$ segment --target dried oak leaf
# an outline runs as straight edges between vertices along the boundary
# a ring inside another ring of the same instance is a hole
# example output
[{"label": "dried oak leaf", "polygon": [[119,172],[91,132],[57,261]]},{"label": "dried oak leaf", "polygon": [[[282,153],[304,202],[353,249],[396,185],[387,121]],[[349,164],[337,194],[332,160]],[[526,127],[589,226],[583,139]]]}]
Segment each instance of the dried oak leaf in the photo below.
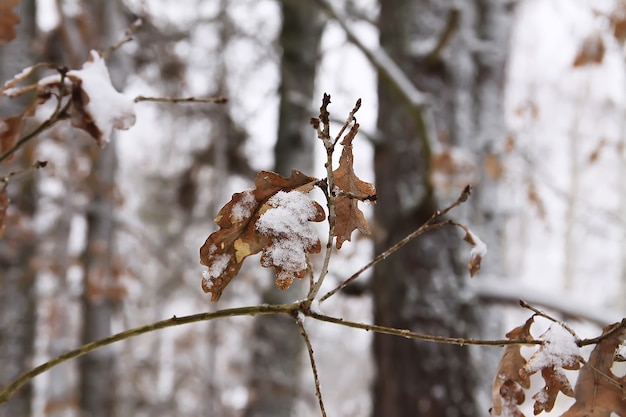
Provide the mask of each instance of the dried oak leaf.
[{"label": "dried oak leaf", "polygon": [[[200,262],[209,268],[203,273],[202,288],[207,293],[211,293],[211,301],[217,301],[225,288],[239,271],[245,258],[268,248],[282,237],[278,234],[262,233],[256,228],[259,218],[274,207],[270,201],[278,192],[308,192],[314,185],[316,179],[308,176],[294,169],[288,179],[273,172],[261,171],[254,180],[255,189],[233,194],[231,201],[220,210],[215,220],[220,229],[209,236],[204,244],[200,249]],[[316,214],[311,220],[320,221],[325,217],[323,210],[318,204],[314,203]],[[313,246],[308,248],[310,253],[321,250],[318,239]],[[270,261],[271,255],[264,253],[265,266],[273,266]],[[293,276],[304,276],[305,270],[297,270]],[[281,288],[289,287],[283,279]],[[281,269],[277,269],[277,274],[281,277]]]},{"label": "dried oak leaf", "polygon": [[71,96],[72,105],[71,120],[72,126],[83,130],[95,139],[99,146],[103,146],[102,132],[96,124],[93,117],[87,109],[87,106],[89,102],[89,97],[82,88],[82,80],[77,78],[72,79]]},{"label": "dried oak leaf", "polygon": [[[24,119],[33,115],[37,103],[35,102],[26,108],[22,113],[0,121],[0,155],[4,154],[14,146],[22,130]],[[6,161],[9,161],[14,157],[11,155]]]},{"label": "dried oak leaf", "polygon": [[554,324],[538,338],[544,342],[541,346],[530,358],[520,373],[529,376],[541,370],[541,374],[545,382],[545,386],[533,396],[534,402],[534,414],[536,415],[544,411],[551,411],[560,392],[573,398],[574,392],[563,369],[576,370],[580,368],[580,361],[579,348],[576,343],[575,337],[559,324]]},{"label": "dried oak leaf", "polygon": [[22,0],[2,0],[0,3],[0,45],[1,45],[15,38],[16,34],[15,25],[19,24],[20,18],[14,13],[13,8]]},{"label": "dried oak leaf", "polygon": [[467,227],[465,227],[466,235],[463,239],[467,242],[472,246],[470,253],[470,259],[468,262],[467,267],[470,273],[470,276],[473,277],[480,271],[482,260],[487,253],[487,245],[475,234]]},{"label": "dried oak leaf", "polygon": [[362,212],[358,207],[358,200],[366,200],[372,202],[376,202],[376,191],[374,185],[363,181],[356,176],[353,165],[354,161],[352,147],[352,142],[358,132],[359,124],[355,123],[343,139],[341,143],[343,148],[339,163],[339,167],[333,172],[336,187],[340,190],[335,200],[336,223],[335,226],[336,246],[339,250],[345,240],[350,241],[352,232],[357,229],[362,233],[367,235],[371,233],[370,228]]},{"label": "dried oak leaf", "polygon": [[[493,404],[490,410],[490,415],[502,415],[520,417],[524,417],[524,414],[519,410],[518,406],[524,402],[525,398],[524,389],[530,388],[530,380],[528,376],[520,372],[526,364],[526,360],[521,354],[521,345],[511,345],[507,346],[497,369],[492,388],[492,396]],[[533,340],[530,331],[531,326],[534,322],[532,317],[526,321],[524,325],[517,327],[506,334],[507,339]]]},{"label": "dried oak leaf", "polygon": [[561,417],[609,417],[615,415],[622,417],[626,417],[626,393],[624,389],[626,378],[617,376],[612,373],[611,368],[613,366],[615,350],[626,337],[626,329],[622,323],[616,323],[605,327],[604,334],[610,331],[615,331],[610,336],[603,339],[596,345],[587,362],[580,370],[574,391],[575,403]]}]

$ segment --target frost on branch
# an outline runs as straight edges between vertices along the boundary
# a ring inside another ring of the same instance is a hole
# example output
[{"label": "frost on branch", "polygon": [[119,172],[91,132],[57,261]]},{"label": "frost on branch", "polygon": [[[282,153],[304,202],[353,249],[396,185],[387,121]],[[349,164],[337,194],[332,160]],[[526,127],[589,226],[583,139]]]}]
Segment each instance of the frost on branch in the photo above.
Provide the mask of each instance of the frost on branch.
[{"label": "frost on branch", "polygon": [[308,224],[309,221],[322,221],[326,217],[323,209],[306,195],[314,186],[316,179],[305,175],[294,169],[288,179],[273,172],[261,171],[254,180],[255,189],[234,194],[231,200],[220,211],[215,221],[220,229],[209,236],[200,250],[200,262],[209,268],[203,273],[202,288],[207,293],[211,293],[211,301],[217,301],[225,288],[239,271],[245,258],[263,251],[261,262],[264,267],[275,267],[277,274],[277,285],[282,289],[288,288],[294,277],[303,278],[306,272],[306,253],[318,253],[322,249],[319,240]]},{"label": "frost on branch", "polygon": [[72,126],[76,127],[85,131],[96,140],[99,146],[103,146],[108,142],[113,129],[129,129],[135,122],[134,101],[115,90],[111,82],[110,76],[104,60],[96,51],[91,51],[90,60],[84,64],[82,69],[68,71],[64,75],[58,74],[45,77],[36,84],[23,87],[16,87],[17,84],[27,79],[36,67],[27,68],[6,83],[1,91],[5,96],[16,97],[33,90],[37,90],[37,96],[22,114],[6,119],[0,123],[0,143],[4,152],[14,144],[21,131],[23,119],[34,114],[35,107],[46,102],[51,98],[61,96],[60,100],[67,99],[62,104],[68,106],[66,113],[58,114],[58,118],[70,117]]},{"label": "frost on branch", "polygon": [[352,232],[357,229],[362,233],[367,235],[371,233],[370,228],[362,212],[358,207],[358,200],[376,201],[376,191],[374,185],[363,181],[356,176],[353,165],[354,161],[352,147],[352,142],[358,132],[359,124],[355,123],[343,139],[341,143],[343,148],[339,163],[339,167],[333,172],[336,186],[339,188],[340,192],[335,201],[335,207],[337,219],[335,228],[336,244],[337,249],[340,249],[344,241],[350,241]]},{"label": "frost on branch", "polygon": [[14,13],[13,8],[22,0],[2,0],[0,3],[0,45],[1,45],[15,38],[16,34],[15,27],[20,21],[19,17]]}]

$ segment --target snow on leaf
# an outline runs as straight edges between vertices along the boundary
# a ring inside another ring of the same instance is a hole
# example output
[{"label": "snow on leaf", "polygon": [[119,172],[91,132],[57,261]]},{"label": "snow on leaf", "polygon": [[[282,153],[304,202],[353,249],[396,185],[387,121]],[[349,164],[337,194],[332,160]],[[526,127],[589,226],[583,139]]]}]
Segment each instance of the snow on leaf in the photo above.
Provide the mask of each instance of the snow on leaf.
[{"label": "snow on leaf", "polygon": [[261,263],[264,267],[275,267],[277,276],[276,283],[278,287],[284,290],[290,287],[294,277],[304,278],[307,269],[306,254],[320,252],[321,246],[318,236],[309,221],[322,221],[325,217],[324,211],[303,192],[297,189],[289,192],[280,191],[270,198],[267,203],[270,207],[261,215],[256,223],[258,231],[269,238],[269,244],[263,251]]},{"label": "snow on leaf", "polygon": [[[26,68],[5,84],[1,90],[2,94],[11,97],[17,97],[25,93],[36,89],[38,94],[25,113],[30,112],[21,118],[32,115],[36,106],[45,102],[52,97],[59,97],[62,91],[63,98],[69,95],[70,105],[68,112],[73,126],[85,131],[96,140],[99,146],[103,146],[108,142],[113,128],[127,130],[134,125],[136,118],[133,100],[115,90],[111,82],[110,76],[104,60],[97,51],[91,51],[90,60],[83,65],[82,69],[69,71],[65,74],[63,85],[61,85],[62,75],[58,74],[46,76],[34,84],[16,88],[17,84],[27,79],[37,67],[46,66],[42,64]],[[57,115],[63,117],[67,115]]]},{"label": "snow on leaf", "polygon": [[[525,398],[524,389],[530,388],[530,380],[528,375],[519,373],[526,363],[526,359],[520,353],[521,345],[511,345],[507,346],[497,369],[492,388],[492,396],[493,404],[490,410],[490,415],[524,417],[524,414],[519,410],[518,406],[524,402]],[[532,316],[525,324],[514,329],[505,335],[508,339],[534,340],[530,333],[530,328],[533,322]]]},{"label": "snow on leaf", "polygon": [[467,267],[470,272],[471,277],[473,277],[480,271],[481,265],[482,260],[487,253],[487,247],[485,243],[475,234],[468,227],[464,227],[466,234],[464,240],[469,243],[472,247],[470,254],[470,259],[467,265]]},{"label": "snow on leaf", "polygon": [[534,413],[537,414],[543,411],[551,412],[559,392],[571,397],[575,395],[563,369],[575,370],[580,368],[580,353],[575,337],[560,324],[553,324],[538,338],[544,342],[538,350],[533,354],[524,367],[520,372],[529,376],[540,370],[545,383],[545,387],[535,395]]},{"label": "snow on leaf", "polygon": [[[203,273],[202,288],[207,293],[211,293],[211,301],[217,301],[225,288],[239,271],[245,258],[273,246],[280,248],[280,243],[283,239],[279,232],[265,234],[256,228],[260,217],[281,205],[282,196],[270,201],[277,193],[298,190],[301,194],[310,191],[317,180],[294,169],[288,179],[273,172],[261,171],[254,180],[255,189],[234,194],[231,200],[220,211],[215,220],[220,229],[209,236],[200,250],[200,263],[210,268]],[[317,203],[313,203],[316,213],[311,220],[320,221],[324,218],[324,211]],[[276,267],[280,279],[281,271],[288,270],[277,265],[271,265]],[[284,213],[288,217],[299,217],[301,213]],[[310,252],[319,245],[319,239],[311,247]],[[277,260],[279,256],[279,249],[274,249]],[[271,259],[264,253],[264,259]],[[284,226],[275,226],[277,230]],[[294,251],[293,247],[289,250]]]},{"label": "snow on leaf", "polygon": [[134,110],[134,101],[114,89],[110,76],[103,57],[97,52],[92,50],[90,54],[90,61],[86,62],[81,70],[75,70],[68,72],[67,77],[73,81],[72,96],[74,111],[72,115],[72,125],[86,131],[102,146],[108,142],[113,129],[127,130],[134,125],[136,118]]},{"label": "snow on leaf", "polygon": [[345,240],[350,241],[352,232],[357,229],[362,233],[367,235],[371,233],[370,228],[362,212],[358,207],[358,200],[376,201],[376,191],[374,185],[363,181],[357,177],[354,171],[353,162],[352,142],[358,132],[359,124],[355,123],[343,139],[341,143],[343,148],[339,163],[339,167],[333,172],[336,186],[340,191],[335,201],[336,218],[335,235],[337,237],[336,246],[339,250]]},{"label": "snow on leaf", "polygon": [[0,45],[1,45],[15,38],[16,35],[15,26],[19,23],[20,19],[14,12],[13,9],[21,0],[2,0],[0,3]]},{"label": "snow on leaf", "polygon": [[626,378],[615,376],[611,370],[614,362],[614,355],[616,348],[626,339],[626,329],[623,323],[616,323],[605,327],[604,334],[611,332],[610,336],[604,338],[596,345],[587,362],[580,370],[574,391],[575,403],[561,417],[608,417],[616,415],[622,417],[626,416],[626,393],[624,389]]}]

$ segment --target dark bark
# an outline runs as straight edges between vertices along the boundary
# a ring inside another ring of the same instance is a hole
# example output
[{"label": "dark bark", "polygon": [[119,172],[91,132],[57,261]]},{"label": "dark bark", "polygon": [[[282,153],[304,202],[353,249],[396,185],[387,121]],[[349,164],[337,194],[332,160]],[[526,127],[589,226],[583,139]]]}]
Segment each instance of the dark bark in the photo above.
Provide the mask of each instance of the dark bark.
[{"label": "dark bark", "polygon": [[[479,159],[489,146],[504,139],[501,109],[502,97],[502,77],[505,53],[501,50],[494,54],[492,48],[507,48],[501,27],[488,29],[486,20],[506,11],[495,1],[464,3],[458,7],[451,1],[381,0],[379,23],[381,44],[420,90],[431,94],[433,119],[424,118],[420,111],[408,108],[385,78],[379,78],[379,110],[378,127],[385,140],[375,151],[375,171],[379,201],[375,210],[376,221],[387,234],[376,243],[376,253],[384,250],[426,221],[441,204],[432,184],[431,150],[434,143],[441,142],[471,150]],[[373,280],[374,314],[376,323],[430,334],[462,337],[481,335],[477,306],[464,294],[463,285],[469,278],[468,273],[460,263],[456,248],[466,249],[457,230],[443,229],[422,236],[376,267]],[[406,340],[385,335],[375,335],[373,347],[377,370],[374,392],[374,416],[473,416],[481,414],[477,408],[475,391],[479,378],[468,348]],[[423,45],[431,41],[432,49],[415,53],[415,45]],[[484,177],[479,173],[475,187],[483,191]],[[482,205],[475,202],[474,213],[481,213]],[[424,121],[436,124],[425,129]],[[429,132],[436,132],[438,137],[428,137]],[[446,35],[440,48],[434,47]],[[488,100],[482,92],[489,90]]]},{"label": "dark bark", "polygon": [[[314,3],[295,0],[282,0],[283,23],[280,39],[282,49],[280,99],[278,135],[275,147],[275,171],[287,177],[292,169],[298,169],[306,173],[313,172],[313,132],[308,123],[311,115],[309,110],[313,101],[314,85],[322,28],[322,24]],[[287,417],[292,415],[301,363],[300,358],[304,346],[298,329],[291,318],[275,315],[255,318],[255,337],[252,374],[250,384],[252,398],[245,413],[245,417]],[[302,297],[302,291],[296,293],[303,284],[297,281],[289,291],[282,292],[272,284],[263,295],[263,303],[286,303]]]},{"label": "dark bark", "polygon": [[[9,182],[8,191],[11,202],[11,216],[6,225],[6,234],[0,241],[0,370],[0,386],[4,386],[33,365],[34,341],[37,302],[35,289],[36,267],[35,262],[38,250],[38,237],[32,227],[37,208],[37,174],[31,174],[15,177]],[[35,14],[36,6],[34,0],[23,0],[17,10],[22,22],[17,27],[17,38],[0,48],[0,81],[4,82],[35,61],[32,47],[36,34]],[[29,383],[0,408],[0,417],[26,416],[31,415],[32,387]],[[0,177],[33,164],[36,158],[33,144],[29,144],[20,151],[12,162],[0,164]],[[17,100],[0,99],[0,119],[20,112],[24,102]]]}]

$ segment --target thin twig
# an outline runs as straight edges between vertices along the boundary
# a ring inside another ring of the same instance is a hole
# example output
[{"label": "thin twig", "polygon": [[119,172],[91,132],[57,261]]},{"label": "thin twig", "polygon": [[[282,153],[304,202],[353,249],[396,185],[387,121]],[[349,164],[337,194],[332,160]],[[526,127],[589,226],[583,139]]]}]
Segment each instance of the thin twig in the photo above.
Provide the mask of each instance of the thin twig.
[{"label": "thin twig", "polygon": [[228,309],[180,317],[175,317],[127,330],[102,339],[85,344],[48,361],[24,373],[0,391],[0,404],[5,403],[12,394],[35,377],[66,361],[83,355],[110,344],[161,329],[197,322],[207,321],[224,317],[247,316],[253,316],[265,314],[291,314],[299,308],[299,304],[262,305]]},{"label": "thin twig", "polygon": [[61,75],[61,79],[59,87],[59,94],[57,104],[55,110],[50,117],[34,130],[17,141],[14,146],[4,153],[0,158],[0,162],[6,160],[22,146],[29,141],[58,122],[67,112],[73,101],[69,100],[62,106],[62,100],[65,92],[64,89],[64,83],[65,71],[60,71]]},{"label": "thin twig", "polygon": [[327,417],[321,391],[321,386],[320,382],[313,349],[310,339],[306,330],[304,326],[303,315],[302,317],[299,312],[295,317],[295,320],[299,328],[305,343],[309,357],[314,378],[316,393],[322,416]]},{"label": "thin twig", "polygon": [[343,319],[312,312],[308,312],[309,316],[318,320],[332,323],[348,327],[366,330],[386,334],[400,336],[409,339],[414,339],[433,342],[459,345],[461,346],[468,345],[491,346],[516,345],[537,345],[544,343],[539,340],[513,339],[489,340],[466,338],[460,338],[440,336],[418,333],[407,330],[350,321]]},{"label": "thin twig", "polygon": [[134,99],[135,102],[150,102],[173,103],[214,103],[221,104],[225,103],[229,100],[224,97],[208,97],[204,98],[188,97],[184,98],[168,97],[151,97],[139,96]]},{"label": "thin twig", "polygon": [[574,330],[564,322],[555,318],[540,310],[531,305],[523,300],[519,300],[520,307],[526,308],[534,312],[538,316],[540,316],[560,325],[576,338],[578,341],[578,336]]},{"label": "thin twig", "polygon": [[306,301],[310,304],[316,296],[327,274],[333,249],[333,241],[335,232],[336,212],[334,189],[333,156],[335,145],[330,137],[330,126],[329,113],[327,108],[331,101],[330,95],[324,93],[319,118],[316,127],[318,134],[318,138],[321,139],[326,150],[327,158],[325,165],[327,173],[327,177],[325,182],[318,182],[326,188],[323,190],[327,200],[329,229],[324,260],[318,278],[310,288]]},{"label": "thin twig", "polygon": [[127,43],[133,40],[133,36],[140,27],[141,27],[142,23],[141,19],[136,19],[125,31],[123,37],[115,44],[111,46],[104,51],[102,55],[105,59],[109,58],[111,54],[117,50],[122,46]]},{"label": "thin twig", "polygon": [[353,109],[352,110],[349,114],[337,135],[333,143],[334,144],[336,144],[339,140],[347,128],[352,122],[356,122],[355,114],[357,113],[361,106],[361,98],[358,98]]},{"label": "thin twig", "polygon": [[1,182],[5,183],[5,187],[9,180],[9,179],[15,176],[22,175],[30,172],[31,171],[39,169],[44,167],[47,165],[47,161],[42,161],[38,160],[30,166],[26,168],[20,169],[21,170],[11,172],[5,176],[1,178],[0,177],[0,182]]},{"label": "thin twig", "polygon": [[621,322],[599,336],[595,337],[596,338],[583,339],[577,342],[578,345],[582,347],[582,346],[598,344],[603,340],[626,328],[626,317]]},{"label": "thin twig", "polygon": [[360,276],[363,273],[398,250],[417,237],[427,232],[449,224],[456,224],[452,222],[446,222],[434,223],[439,219],[444,216],[453,209],[466,201],[471,194],[471,188],[468,184],[464,189],[459,198],[450,205],[444,209],[435,211],[429,219],[417,229],[408,235],[400,241],[382,253],[377,256],[364,266],[332,290],[328,292],[319,299],[321,303],[345,287]]}]

